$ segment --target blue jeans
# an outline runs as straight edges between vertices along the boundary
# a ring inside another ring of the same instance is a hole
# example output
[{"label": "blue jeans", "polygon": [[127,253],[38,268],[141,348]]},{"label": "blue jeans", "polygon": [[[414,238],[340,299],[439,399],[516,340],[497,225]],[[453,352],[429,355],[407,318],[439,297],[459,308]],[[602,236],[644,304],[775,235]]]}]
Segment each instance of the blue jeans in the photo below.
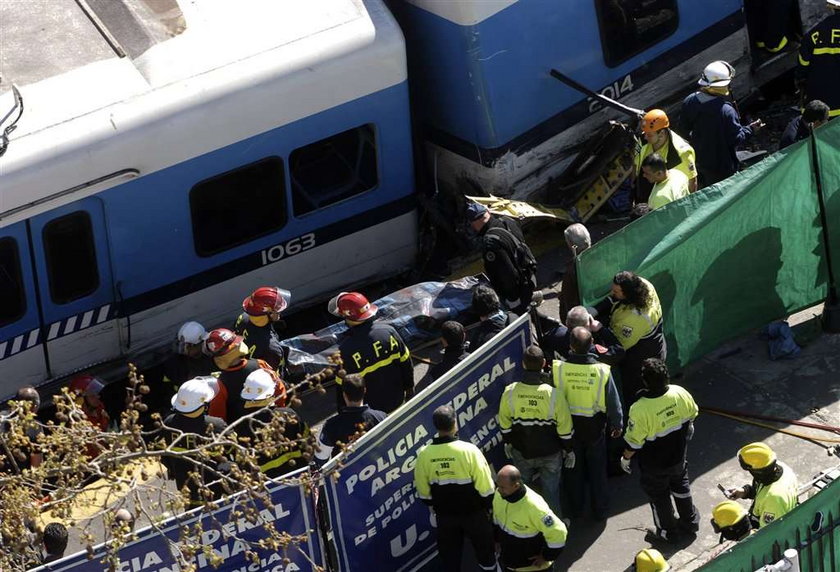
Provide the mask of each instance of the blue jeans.
[{"label": "blue jeans", "polygon": [[540,485],[539,489],[544,499],[558,518],[562,518],[562,513],[560,501],[560,488],[561,484],[563,460],[560,452],[551,455],[529,459],[524,458],[514,447],[511,454],[511,460],[520,472],[524,483],[532,488],[536,475],[539,476]]},{"label": "blue jeans", "polygon": [[565,470],[565,484],[570,513],[575,517],[582,516],[586,499],[586,485],[588,484],[592,512],[596,518],[606,518],[609,504],[609,496],[607,478],[607,452],[604,434],[598,439],[591,443],[582,443],[575,439],[573,449],[576,456],[576,463],[574,468]]}]

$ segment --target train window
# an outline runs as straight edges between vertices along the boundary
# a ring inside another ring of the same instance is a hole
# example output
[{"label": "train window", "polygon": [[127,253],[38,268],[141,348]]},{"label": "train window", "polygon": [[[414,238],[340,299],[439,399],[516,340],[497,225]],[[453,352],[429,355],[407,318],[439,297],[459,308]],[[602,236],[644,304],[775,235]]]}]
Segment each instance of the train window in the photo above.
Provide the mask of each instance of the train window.
[{"label": "train window", "polygon": [[19,250],[16,240],[7,237],[0,240],[0,326],[4,326],[18,320],[25,313],[26,301],[19,255]]},{"label": "train window", "polygon": [[294,211],[298,216],[332,204],[372,189],[378,184],[378,176],[375,133],[373,124],[367,124],[335,135],[294,150],[289,157],[289,164]]},{"label": "train window", "polygon": [[677,0],[595,0],[601,34],[605,62],[608,67],[615,67],[649,47],[661,41],[675,32],[678,26],[678,15]]},{"label": "train window", "polygon": [[53,301],[58,304],[65,304],[93,293],[99,287],[99,277],[94,240],[92,224],[89,214],[84,211],[77,211],[53,220],[46,224],[43,229],[43,241],[50,293]]},{"label": "train window", "polygon": [[199,256],[209,256],[245,243],[283,227],[286,219],[284,174],[283,161],[277,157],[270,157],[199,183],[190,191],[190,203],[195,247]]}]

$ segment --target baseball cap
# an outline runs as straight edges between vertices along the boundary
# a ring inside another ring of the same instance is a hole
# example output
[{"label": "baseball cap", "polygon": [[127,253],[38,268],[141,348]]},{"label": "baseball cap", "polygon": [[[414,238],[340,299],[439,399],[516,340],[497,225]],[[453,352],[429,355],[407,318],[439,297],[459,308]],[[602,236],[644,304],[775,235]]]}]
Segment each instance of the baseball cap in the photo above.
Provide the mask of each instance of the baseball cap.
[{"label": "baseball cap", "polygon": [[475,221],[483,217],[488,210],[484,205],[474,202],[469,202],[467,205],[466,212],[467,220],[471,222]]}]

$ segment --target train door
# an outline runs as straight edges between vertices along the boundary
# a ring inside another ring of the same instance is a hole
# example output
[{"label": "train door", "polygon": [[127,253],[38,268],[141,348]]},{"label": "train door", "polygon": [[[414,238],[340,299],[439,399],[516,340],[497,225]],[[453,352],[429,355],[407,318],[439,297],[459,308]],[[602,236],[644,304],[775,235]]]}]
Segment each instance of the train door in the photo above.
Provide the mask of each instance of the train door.
[{"label": "train door", "polygon": [[20,222],[0,229],[0,371],[4,372],[0,384],[0,399],[10,397],[21,385],[37,385],[47,377],[47,367],[44,350],[42,345],[43,335],[32,268],[30,248],[25,222]]},{"label": "train door", "polygon": [[36,285],[42,312],[42,331],[50,377],[58,377],[99,362],[118,357],[120,353],[119,330],[115,318],[116,310],[110,257],[102,202],[93,196],[33,217],[27,222],[34,252]]}]

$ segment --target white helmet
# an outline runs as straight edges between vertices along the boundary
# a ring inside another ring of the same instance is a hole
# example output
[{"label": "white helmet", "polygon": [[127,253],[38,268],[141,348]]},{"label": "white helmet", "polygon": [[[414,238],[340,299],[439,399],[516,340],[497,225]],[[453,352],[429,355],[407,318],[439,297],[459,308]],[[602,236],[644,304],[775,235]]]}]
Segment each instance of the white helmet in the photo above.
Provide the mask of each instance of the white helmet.
[{"label": "white helmet", "polygon": [[840,9],[840,0],[827,0],[827,4],[832,8],[836,9]]},{"label": "white helmet", "polygon": [[185,382],[180,386],[176,395],[172,397],[171,403],[174,410],[183,413],[191,413],[208,404],[216,395],[219,389],[218,380],[211,376],[201,376],[189,380]]},{"label": "white helmet", "polygon": [[203,344],[208,335],[205,329],[200,323],[194,321],[190,321],[183,324],[179,330],[177,336],[178,352],[183,354],[185,351],[186,344],[193,345]]},{"label": "white helmet", "polygon": [[267,371],[263,369],[257,369],[247,376],[240,395],[241,398],[246,401],[260,401],[273,396],[276,388],[276,384],[273,376]]},{"label": "white helmet", "polygon": [[735,75],[735,68],[723,60],[718,60],[707,65],[698,81],[698,85],[705,87],[723,87],[729,85]]}]

